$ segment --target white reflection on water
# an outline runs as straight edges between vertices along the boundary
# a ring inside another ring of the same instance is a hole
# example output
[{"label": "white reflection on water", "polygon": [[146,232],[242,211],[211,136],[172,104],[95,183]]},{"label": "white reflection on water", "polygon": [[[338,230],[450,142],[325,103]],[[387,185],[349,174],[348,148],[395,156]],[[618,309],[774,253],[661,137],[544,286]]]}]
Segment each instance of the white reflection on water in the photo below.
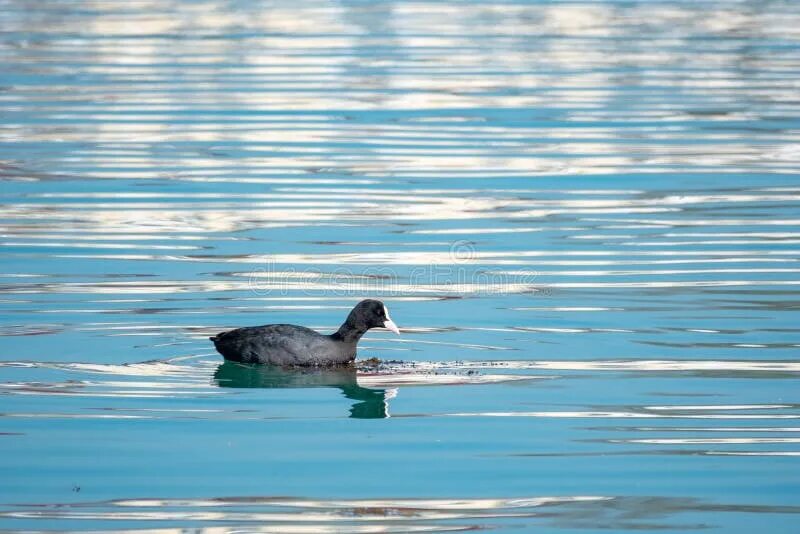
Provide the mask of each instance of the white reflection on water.
[{"label": "white reflection on water", "polygon": [[709,502],[685,497],[653,497],[566,495],[499,499],[432,499],[422,498],[321,500],[292,497],[228,497],[201,499],[162,499],[150,498],[95,502],[81,502],[48,507],[19,505],[10,510],[0,511],[0,517],[21,519],[26,518],[115,522],[115,527],[133,521],[147,520],[181,524],[190,521],[222,522],[242,525],[228,527],[216,526],[205,528],[201,532],[237,532],[243,529],[255,532],[441,532],[483,529],[492,524],[491,519],[517,519],[517,524],[579,529],[596,528],[598,520],[619,530],[640,530],[643,524],[652,529],[696,529],[695,525],[668,516],[686,513],[712,512],[722,514],[747,512],[761,514],[800,514],[799,507]]},{"label": "white reflection on water", "polygon": [[648,360],[644,359],[628,360],[590,360],[584,361],[566,360],[556,361],[548,360],[470,361],[446,362],[416,362],[415,366],[422,368],[446,368],[451,367],[479,369],[558,370],[569,371],[602,371],[663,372],[684,371],[781,372],[800,372],[800,363],[793,360],[785,361],[704,360]]},{"label": "white reflection on water", "polygon": [[751,437],[747,438],[671,438],[632,439],[610,440],[610,442],[617,443],[632,443],[655,444],[676,444],[680,445],[691,444],[760,444],[783,443],[800,443],[800,438],[776,438],[772,437],[766,438]]}]

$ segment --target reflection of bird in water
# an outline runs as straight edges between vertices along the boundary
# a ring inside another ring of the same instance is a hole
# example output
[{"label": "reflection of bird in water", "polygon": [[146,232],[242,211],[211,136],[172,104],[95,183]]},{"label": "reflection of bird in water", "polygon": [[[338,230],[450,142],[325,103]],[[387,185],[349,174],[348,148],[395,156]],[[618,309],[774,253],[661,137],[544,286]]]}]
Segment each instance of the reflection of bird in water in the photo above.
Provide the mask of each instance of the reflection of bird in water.
[{"label": "reflection of bird in water", "polygon": [[220,387],[245,388],[297,388],[330,387],[339,388],[347,398],[356,401],[350,408],[350,418],[382,418],[389,417],[387,399],[394,396],[394,390],[387,391],[383,389],[368,389],[358,385],[356,368],[352,366],[345,366],[321,368],[289,368],[259,365],[250,365],[227,361],[218,367],[214,374],[214,379]]},{"label": "reflection of bird in water", "polygon": [[355,306],[337,332],[330,335],[324,335],[305,327],[295,325],[279,324],[241,328],[221,333],[210,338],[217,350],[227,360],[248,363],[256,363],[277,365],[328,366],[352,362],[355,358],[358,340],[371,328],[383,327],[399,334],[399,329],[390,318],[386,306],[380,301],[368,299],[360,302]]}]

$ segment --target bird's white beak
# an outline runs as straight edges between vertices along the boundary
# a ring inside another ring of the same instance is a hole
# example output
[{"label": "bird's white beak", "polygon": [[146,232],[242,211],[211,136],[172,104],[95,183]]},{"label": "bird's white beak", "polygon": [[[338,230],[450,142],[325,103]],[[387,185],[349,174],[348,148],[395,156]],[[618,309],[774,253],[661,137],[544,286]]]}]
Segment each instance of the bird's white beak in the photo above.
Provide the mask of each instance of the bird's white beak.
[{"label": "bird's white beak", "polygon": [[388,309],[384,305],[384,314],[386,318],[383,326],[398,335],[400,335],[400,331],[396,324],[392,321],[388,313]]},{"label": "bird's white beak", "polygon": [[384,323],[384,327],[395,333],[395,334],[400,335],[400,331],[398,327],[391,319],[387,319]]}]

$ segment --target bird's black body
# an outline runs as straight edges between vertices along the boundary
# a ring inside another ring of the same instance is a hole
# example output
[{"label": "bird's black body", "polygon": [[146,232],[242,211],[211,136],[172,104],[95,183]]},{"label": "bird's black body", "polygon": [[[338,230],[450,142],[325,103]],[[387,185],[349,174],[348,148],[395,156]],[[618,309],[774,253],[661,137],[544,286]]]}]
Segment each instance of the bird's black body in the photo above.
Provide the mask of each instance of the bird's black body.
[{"label": "bird's black body", "polygon": [[212,338],[216,348],[225,359],[245,363],[266,363],[278,365],[306,365],[310,366],[343,364],[354,360],[356,352],[356,344],[343,342],[304,327],[285,324],[277,324],[257,327],[242,328],[222,333]]},{"label": "bird's black body", "polygon": [[357,343],[366,331],[375,327],[386,327],[398,333],[400,332],[388,316],[388,312],[382,302],[375,300],[363,300],[356,306],[336,333],[329,335],[324,335],[305,327],[286,324],[279,324],[241,328],[221,333],[211,338],[217,350],[225,359],[238,362],[279,365],[310,366],[326,366],[346,364],[355,360]]}]

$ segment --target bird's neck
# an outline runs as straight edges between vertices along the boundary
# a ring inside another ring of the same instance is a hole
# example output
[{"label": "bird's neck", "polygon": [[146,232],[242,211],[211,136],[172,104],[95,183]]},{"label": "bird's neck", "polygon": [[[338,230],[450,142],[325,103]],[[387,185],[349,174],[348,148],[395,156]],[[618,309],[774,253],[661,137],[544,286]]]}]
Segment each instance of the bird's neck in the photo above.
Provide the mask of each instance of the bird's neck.
[{"label": "bird's neck", "polygon": [[335,340],[341,341],[347,343],[357,343],[368,329],[362,326],[353,325],[347,320],[331,337]]}]

